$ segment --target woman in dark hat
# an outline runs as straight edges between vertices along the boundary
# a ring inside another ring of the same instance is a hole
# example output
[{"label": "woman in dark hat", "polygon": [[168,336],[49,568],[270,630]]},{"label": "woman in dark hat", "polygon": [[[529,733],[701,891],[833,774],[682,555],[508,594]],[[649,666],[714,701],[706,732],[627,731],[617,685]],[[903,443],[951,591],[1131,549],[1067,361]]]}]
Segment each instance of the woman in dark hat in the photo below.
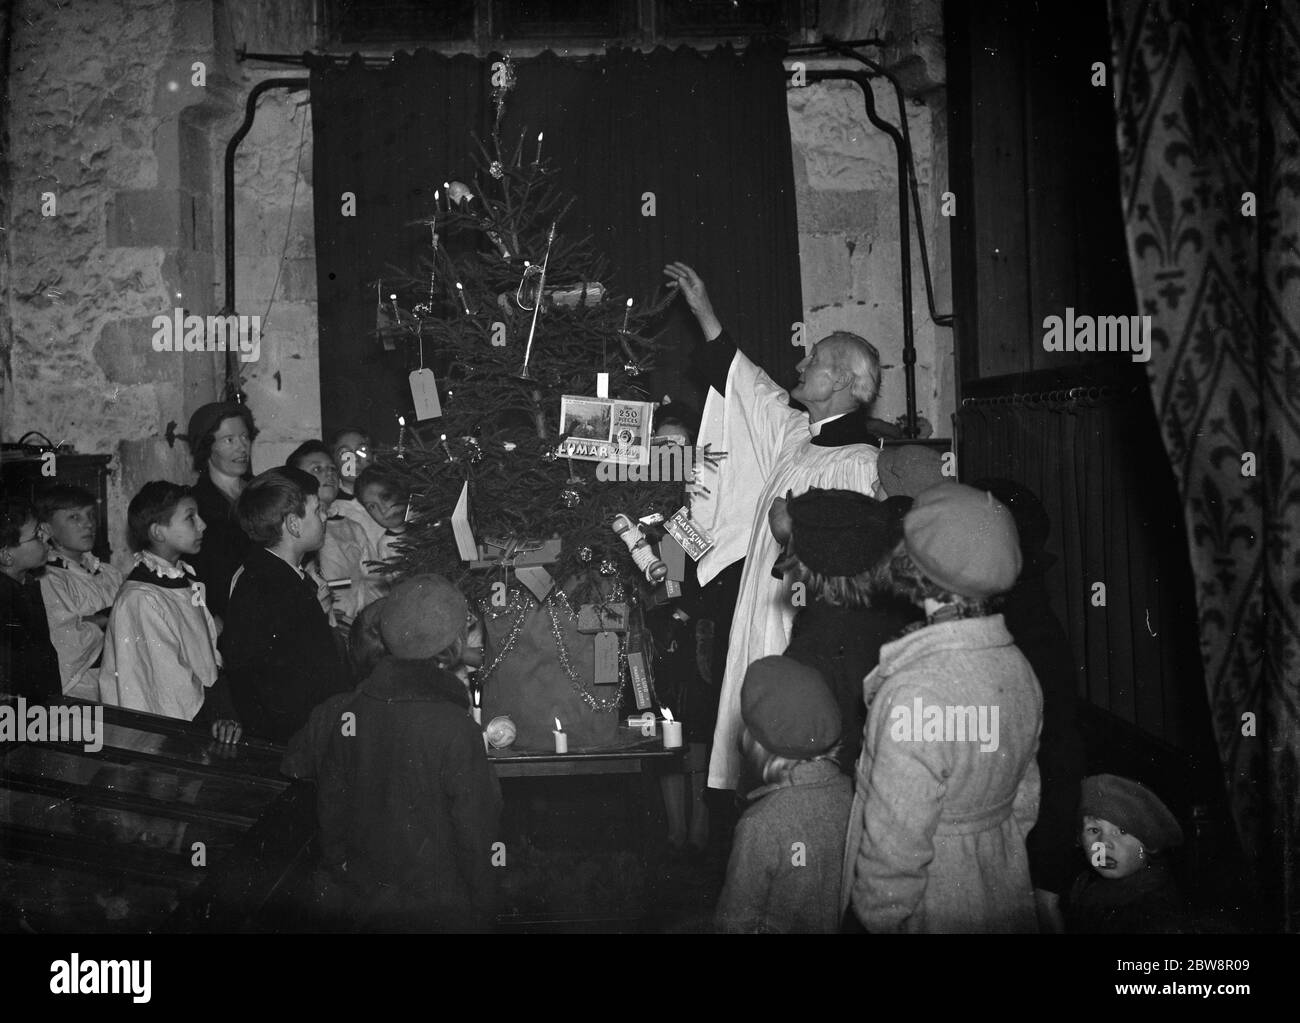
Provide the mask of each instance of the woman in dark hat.
[{"label": "woman in dark hat", "polygon": [[217,402],[203,405],[191,415],[187,435],[199,479],[192,489],[200,515],[207,528],[201,552],[189,559],[199,578],[205,584],[207,606],[214,616],[225,615],[232,577],[253,545],[240,526],[234,512],[237,499],[251,476],[251,447],[257,432],[251,411],[246,405],[230,402]]},{"label": "woman in dark hat", "polygon": [[881,647],[923,616],[913,605],[884,596],[880,591],[895,547],[902,538],[902,519],[912,504],[910,497],[892,498],[884,503],[851,491],[812,489],[787,501],[792,530],[787,555],[777,566],[791,585],[791,599],[799,609],[785,656],[819,671],[838,703],[843,731],[835,756],[842,770],[852,777],[861,747],[866,714],[862,681],[877,666]]}]

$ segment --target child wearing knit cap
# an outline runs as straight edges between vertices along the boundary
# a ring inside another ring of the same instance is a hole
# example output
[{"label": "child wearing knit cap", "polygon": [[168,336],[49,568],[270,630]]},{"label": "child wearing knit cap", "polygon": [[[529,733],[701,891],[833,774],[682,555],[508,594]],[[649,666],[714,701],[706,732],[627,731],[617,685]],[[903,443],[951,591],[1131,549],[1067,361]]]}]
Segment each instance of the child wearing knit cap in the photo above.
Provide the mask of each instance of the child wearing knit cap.
[{"label": "child wearing knit cap", "polygon": [[379,630],[387,653],[354,692],[333,696],[313,711],[306,727],[291,739],[282,770],[294,778],[316,778],[322,864],[328,898],[347,929],[387,931],[486,931],[493,923],[498,873],[491,863],[502,809],[498,781],[486,757],[481,731],[469,715],[469,696],[455,673],[468,643],[468,607],[464,596],[445,578],[430,573],[397,582],[379,613]]},{"label": "child wearing knit cap", "polygon": [[1133,780],[1103,773],[1083,779],[1079,814],[1082,846],[1090,868],[1079,875],[1070,891],[1065,910],[1067,926],[1071,932],[1117,934],[1146,933],[1175,933],[1186,928],[1186,908],[1162,854],[1182,843],[1183,833],[1175,817],[1155,794]]},{"label": "child wearing knit cap", "polygon": [[1010,513],[989,494],[952,482],[922,491],[903,521],[904,539],[891,564],[889,587],[923,607],[927,622],[881,648],[879,664],[863,684],[868,713],[845,854],[843,899],[869,931],[918,933],[1035,932],[1037,927],[1025,842],[1038,814],[1039,778],[1034,758],[1041,724],[1041,694],[1032,670],[1013,642],[1000,615],[989,614],[986,600],[1012,587],[1021,567],[1016,529]]},{"label": "child wearing knit cap", "polygon": [[791,588],[792,598],[802,602],[785,655],[819,671],[836,699],[842,721],[837,761],[848,776],[854,773],[866,718],[861,682],[878,662],[881,647],[921,616],[915,606],[879,592],[890,558],[902,535],[902,519],[911,504],[911,498],[892,498],[884,503],[850,491],[812,489],[787,501],[792,529],[786,557],[778,566]]},{"label": "child wearing knit cap", "polygon": [[763,785],[747,794],[748,806],[736,828],[725,882],[717,910],[717,929],[729,933],[838,933],[842,913],[839,900],[845,827],[852,796],[850,784],[833,759],[842,726],[835,699],[817,671],[783,656],[768,656],[749,665],[741,692],[742,746],[747,763]]}]

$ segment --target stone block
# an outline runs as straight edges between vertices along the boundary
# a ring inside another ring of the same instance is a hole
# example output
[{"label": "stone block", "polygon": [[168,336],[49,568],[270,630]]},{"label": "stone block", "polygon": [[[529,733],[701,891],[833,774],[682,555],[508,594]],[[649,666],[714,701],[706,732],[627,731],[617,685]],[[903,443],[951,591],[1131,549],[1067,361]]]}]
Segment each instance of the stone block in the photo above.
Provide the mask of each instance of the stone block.
[{"label": "stone block", "polygon": [[112,247],[158,247],[166,249],[194,248],[193,207],[189,197],[175,189],[151,189],[147,190],[118,190],[109,201],[107,220],[107,246]]},{"label": "stone block", "polygon": [[803,300],[805,308],[812,309],[843,301],[847,296],[852,277],[849,251],[843,234],[825,235],[800,235],[799,246]]},{"label": "stone block", "polygon": [[153,351],[152,342],[154,331],[151,317],[138,317],[105,323],[92,350],[93,357],[110,383],[136,384],[180,379],[185,353],[161,353]]}]

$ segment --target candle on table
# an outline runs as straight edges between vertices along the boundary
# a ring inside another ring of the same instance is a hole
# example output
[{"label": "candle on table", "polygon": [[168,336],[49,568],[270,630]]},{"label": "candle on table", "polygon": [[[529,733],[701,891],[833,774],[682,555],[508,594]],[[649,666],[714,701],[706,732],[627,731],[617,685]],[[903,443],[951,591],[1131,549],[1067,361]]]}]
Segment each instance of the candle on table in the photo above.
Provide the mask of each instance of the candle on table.
[{"label": "candle on table", "polygon": [[679,748],[683,745],[682,723],[674,719],[669,708],[663,706],[662,711],[664,716],[663,727],[664,731],[663,738],[664,749]]},{"label": "candle on table", "polygon": [[558,718],[555,718],[556,729],[553,733],[555,741],[555,752],[558,754],[564,754],[568,752],[568,739],[567,734],[563,731],[561,723]]}]

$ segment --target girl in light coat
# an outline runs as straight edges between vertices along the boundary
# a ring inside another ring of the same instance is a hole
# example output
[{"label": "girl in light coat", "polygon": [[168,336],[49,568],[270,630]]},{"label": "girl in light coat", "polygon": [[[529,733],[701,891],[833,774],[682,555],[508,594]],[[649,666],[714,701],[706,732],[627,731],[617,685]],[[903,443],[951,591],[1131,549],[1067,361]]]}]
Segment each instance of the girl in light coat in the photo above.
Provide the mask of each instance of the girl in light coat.
[{"label": "girl in light coat", "polygon": [[947,482],[922,493],[904,520],[904,537],[891,566],[891,588],[926,609],[927,623],[883,646],[878,667],[864,680],[864,699],[869,709],[846,845],[842,899],[870,932],[1021,932],[1037,930],[1025,840],[1037,817],[1039,785],[1035,756],[1041,721],[1041,691],[1030,666],[1014,644],[1000,614],[988,614],[984,601],[1014,584],[1022,561],[1011,513],[986,493]]}]

